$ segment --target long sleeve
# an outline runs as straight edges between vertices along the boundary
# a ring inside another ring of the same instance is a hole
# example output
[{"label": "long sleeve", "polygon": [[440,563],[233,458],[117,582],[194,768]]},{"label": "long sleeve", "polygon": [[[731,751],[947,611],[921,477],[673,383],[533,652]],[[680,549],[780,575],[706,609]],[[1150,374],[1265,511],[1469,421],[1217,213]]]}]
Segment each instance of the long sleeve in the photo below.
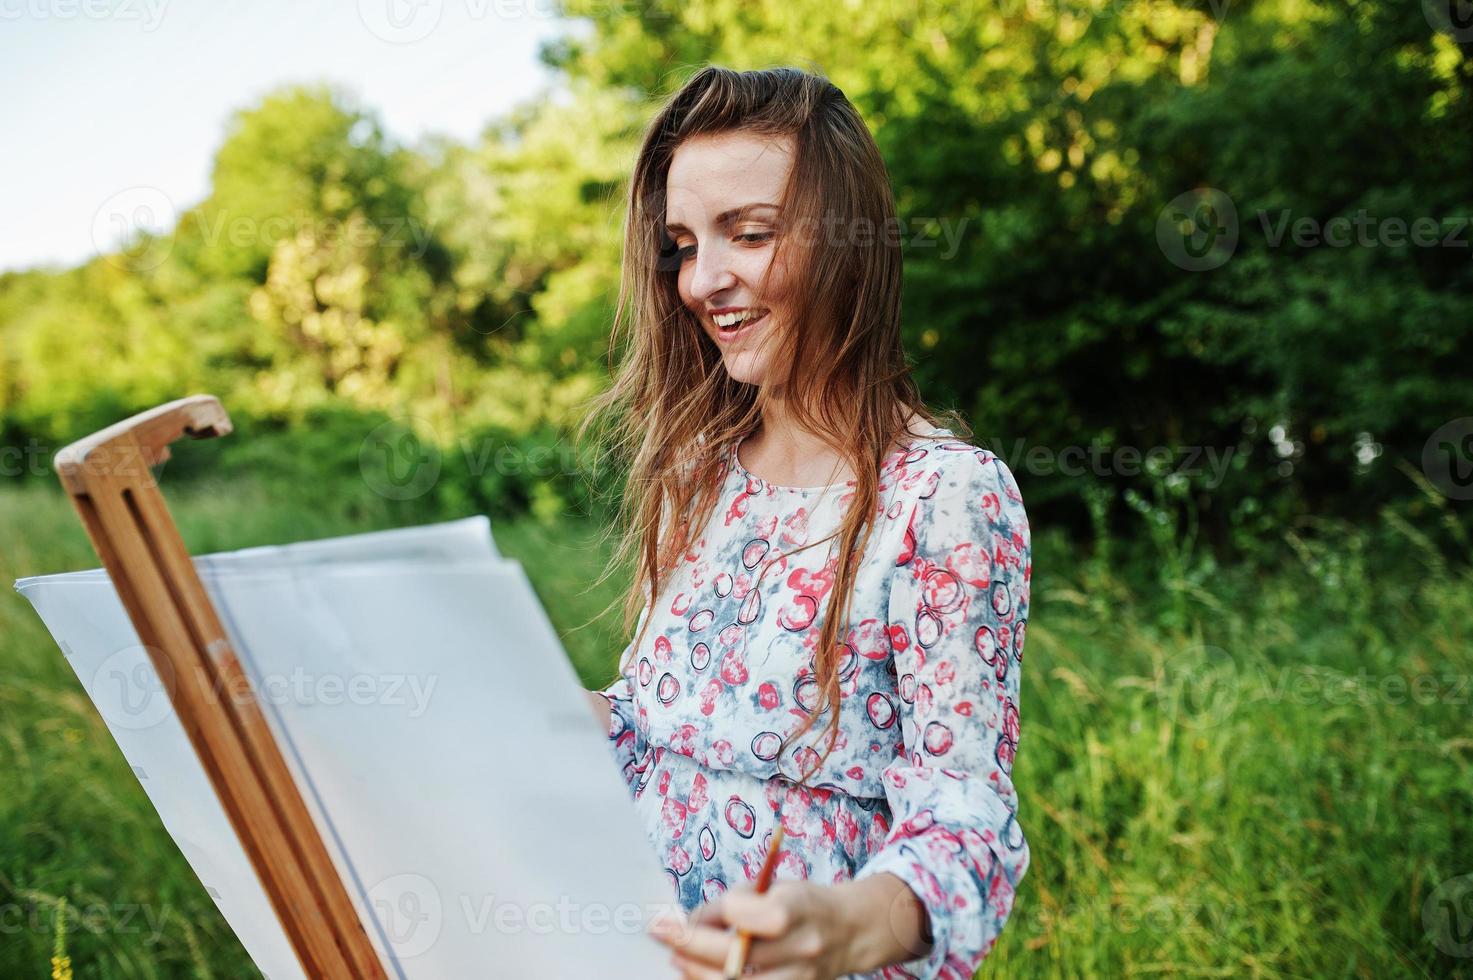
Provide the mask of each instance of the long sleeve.
[{"label": "long sleeve", "polygon": [[645,758],[645,741],[636,723],[636,712],[631,668],[623,673],[607,687],[594,693],[600,694],[608,700],[610,707],[610,722],[607,734],[615,756],[615,761],[624,777],[632,796],[638,781],[640,760]]},{"label": "long sleeve", "polygon": [[[635,700],[637,659],[633,654],[651,612],[650,585],[645,581],[642,592],[643,604],[635,625],[633,636],[618,658],[620,676],[598,693],[608,700],[611,711],[608,737],[618,766],[628,785],[631,795],[635,793],[641,777],[650,763],[646,727],[639,724],[640,709]],[[670,509],[668,500],[662,503],[660,524],[662,537],[668,530]]]},{"label": "long sleeve", "polygon": [[933,492],[917,501],[895,570],[888,606],[903,751],[881,774],[893,818],[889,836],[855,877],[890,871],[910,885],[928,910],[934,943],[928,955],[881,971],[885,977],[970,978],[991,949],[1012,910],[1015,888],[1029,865],[1029,850],[1017,819],[1017,797],[1010,777],[1018,742],[1018,690],[1031,576],[1031,544],[1027,518],[1014,478],[1001,459],[981,450],[944,460]]},{"label": "long sleeve", "polygon": [[633,795],[644,766],[648,765],[647,742],[644,732],[638,724],[638,707],[635,701],[635,680],[637,665],[632,654],[649,613],[647,602],[637,621],[633,636],[618,658],[620,675],[604,689],[595,692],[608,700],[611,709],[608,736],[617,764]]}]

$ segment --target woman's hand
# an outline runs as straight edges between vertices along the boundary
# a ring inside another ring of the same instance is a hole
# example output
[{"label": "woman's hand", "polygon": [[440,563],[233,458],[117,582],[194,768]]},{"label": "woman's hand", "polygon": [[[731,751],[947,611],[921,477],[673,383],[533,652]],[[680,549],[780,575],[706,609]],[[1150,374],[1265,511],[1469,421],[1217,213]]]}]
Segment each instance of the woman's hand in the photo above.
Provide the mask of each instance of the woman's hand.
[{"label": "woman's hand", "polygon": [[651,925],[651,934],[673,950],[672,961],[683,977],[698,980],[721,980],[728,953],[736,938],[731,928],[747,930],[752,936],[747,973],[773,980],[827,980],[852,971],[849,962],[853,932],[841,895],[832,887],[800,881],[778,881],[761,895],[750,884],[733,888],[713,902],[696,908],[686,923],[664,917]]},{"label": "woman's hand", "polygon": [[682,977],[703,980],[724,980],[723,969],[729,949],[736,940],[732,927],[752,934],[747,973],[765,980],[826,980],[852,973],[864,973],[926,955],[931,950],[926,909],[904,881],[889,872],[826,886],[800,880],[778,880],[762,895],[750,884],[734,887],[714,901],[695,909],[686,921],[666,916],[651,922],[650,935],[672,948],[672,961]]}]

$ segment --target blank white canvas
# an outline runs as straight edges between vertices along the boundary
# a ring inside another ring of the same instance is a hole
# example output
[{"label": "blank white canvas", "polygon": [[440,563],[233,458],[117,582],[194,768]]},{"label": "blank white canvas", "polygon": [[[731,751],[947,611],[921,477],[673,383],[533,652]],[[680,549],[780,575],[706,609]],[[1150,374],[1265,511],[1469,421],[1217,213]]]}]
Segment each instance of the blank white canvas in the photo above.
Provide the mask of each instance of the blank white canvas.
[{"label": "blank white canvas", "polygon": [[[614,978],[669,976],[665,953],[643,930],[651,916],[676,905],[571,665],[519,564],[497,555],[484,517],[443,524],[205,556],[194,560],[297,782],[389,975],[407,980],[456,976],[559,977],[590,969]],[[272,980],[303,975],[287,940],[106,574],[91,570],[23,579],[16,583],[55,637],[174,839],[257,965]]]}]

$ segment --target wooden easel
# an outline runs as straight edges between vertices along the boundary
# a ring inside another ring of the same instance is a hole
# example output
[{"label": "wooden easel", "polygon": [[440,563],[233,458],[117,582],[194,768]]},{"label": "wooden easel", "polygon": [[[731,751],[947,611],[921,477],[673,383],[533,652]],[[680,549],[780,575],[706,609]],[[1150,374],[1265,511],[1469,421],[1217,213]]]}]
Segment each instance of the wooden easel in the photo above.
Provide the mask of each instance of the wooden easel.
[{"label": "wooden easel", "polygon": [[302,799],[162,497],[150,468],[170,458],[169,445],[184,436],[207,439],[233,431],[228,415],[215,396],[195,395],[152,408],[73,443],[59,451],[53,463],[141,640],[166,687],[175,710],[307,974],[314,978],[386,978],[385,971]]}]

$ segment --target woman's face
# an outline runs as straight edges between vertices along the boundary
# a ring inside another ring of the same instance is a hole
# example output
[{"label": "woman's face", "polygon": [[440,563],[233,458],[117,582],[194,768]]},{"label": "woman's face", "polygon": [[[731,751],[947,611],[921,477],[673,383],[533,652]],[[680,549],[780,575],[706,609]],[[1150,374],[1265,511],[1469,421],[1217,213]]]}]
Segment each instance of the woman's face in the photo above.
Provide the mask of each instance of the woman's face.
[{"label": "woman's face", "polygon": [[[770,140],[744,133],[693,137],[676,148],[667,176],[666,232],[673,239],[679,260],[678,289],[681,301],[696,314],[702,327],[721,352],[726,371],[736,381],[761,385],[783,380],[770,363],[775,330],[783,325],[786,263],[774,261],[782,192],[794,159],[792,137]],[[766,295],[759,300],[757,290],[771,266]]]}]

